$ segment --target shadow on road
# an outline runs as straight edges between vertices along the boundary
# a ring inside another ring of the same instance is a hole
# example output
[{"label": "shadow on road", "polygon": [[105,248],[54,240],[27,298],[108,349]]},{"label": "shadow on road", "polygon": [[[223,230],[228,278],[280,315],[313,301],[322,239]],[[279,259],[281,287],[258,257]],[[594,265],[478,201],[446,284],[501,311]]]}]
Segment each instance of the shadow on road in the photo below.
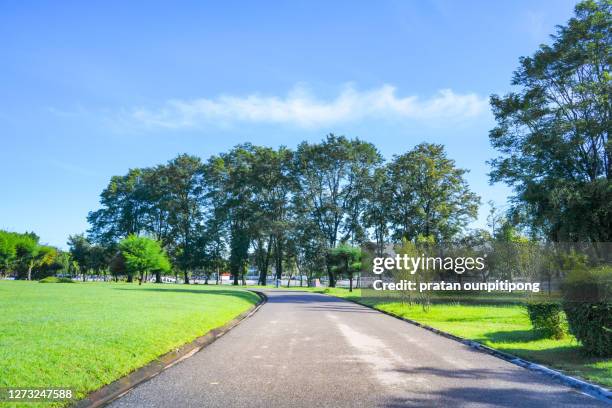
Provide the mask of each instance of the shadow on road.
[{"label": "shadow on road", "polygon": [[[448,369],[444,369],[432,367],[416,367],[412,368],[403,368],[393,370],[404,374],[416,376],[431,376],[455,379],[486,379],[498,381],[504,381],[510,383],[533,383],[533,377],[528,375],[518,376],[516,370],[482,369],[477,369],[473,368],[467,369],[460,369],[456,368]],[[478,351],[473,352],[478,353]]]},{"label": "shadow on road", "polygon": [[320,312],[331,311],[335,312],[354,313],[379,314],[379,312],[369,309],[361,307],[349,307],[337,305],[314,305],[307,308],[307,310]]},{"label": "shadow on road", "polygon": [[[408,375],[423,378],[431,377],[446,378],[450,384],[456,384],[456,380],[469,380],[507,383],[508,387],[501,388],[477,387],[451,387],[439,390],[432,394],[424,394],[423,398],[407,399],[393,399],[386,407],[415,407],[430,406],[433,398],[436,406],[471,406],[480,404],[489,405],[494,402],[495,406],[506,407],[517,407],[517,395],[520,395],[520,407],[546,407],[557,406],[554,401],[558,398],[562,398],[566,407],[572,407],[599,406],[604,405],[592,398],[592,404],[584,404],[584,397],[576,391],[569,390],[562,393],[557,392],[529,391],[519,385],[534,383],[534,377],[530,375],[517,375],[516,370],[482,369],[471,368],[467,369],[444,369],[432,367],[414,367],[393,370]],[[566,404],[567,399],[571,397],[575,395],[575,404]]]},{"label": "shadow on road", "polygon": [[360,306],[342,299],[318,294],[307,293],[301,294],[294,291],[284,291],[276,290],[269,294],[268,303],[299,304],[309,305],[303,310],[308,310],[318,312],[332,311],[337,312],[364,313],[379,313],[379,312]]},{"label": "shadow on road", "polygon": [[[443,407],[488,406],[504,407],[515,408],[519,406],[523,408],[548,407],[559,406],[555,404],[556,394],[536,391],[528,391],[524,389],[510,388],[459,387],[453,387],[444,389],[435,392],[435,395],[425,395],[421,398],[402,399],[398,398],[393,399],[382,406],[390,408],[438,406]],[[594,398],[592,405],[585,405],[584,400],[576,395],[576,401],[568,404],[567,397],[563,400],[563,407],[572,407],[601,406]],[[518,395],[521,400],[516,400]]]}]

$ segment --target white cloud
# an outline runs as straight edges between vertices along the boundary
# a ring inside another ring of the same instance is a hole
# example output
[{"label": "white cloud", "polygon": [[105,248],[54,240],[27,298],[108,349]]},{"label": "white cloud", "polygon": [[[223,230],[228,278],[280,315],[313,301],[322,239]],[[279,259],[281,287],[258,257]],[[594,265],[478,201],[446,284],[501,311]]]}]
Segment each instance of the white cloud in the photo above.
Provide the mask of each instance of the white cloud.
[{"label": "white cloud", "polygon": [[206,98],[187,100],[173,99],[158,108],[141,107],[130,111],[129,116],[138,123],[149,127],[170,128],[185,128],[212,125],[227,125],[239,122],[279,124],[310,128],[367,119],[414,120],[461,120],[477,116],[487,111],[487,99],[474,93],[458,94],[449,89],[445,89],[426,99],[422,99],[415,95],[403,97],[398,96],[395,87],[387,85],[365,91],[360,91],[351,86],[345,86],[335,98],[328,100],[318,99],[305,87],[296,87],[284,97],[255,95],[237,96],[223,95],[212,99]]}]

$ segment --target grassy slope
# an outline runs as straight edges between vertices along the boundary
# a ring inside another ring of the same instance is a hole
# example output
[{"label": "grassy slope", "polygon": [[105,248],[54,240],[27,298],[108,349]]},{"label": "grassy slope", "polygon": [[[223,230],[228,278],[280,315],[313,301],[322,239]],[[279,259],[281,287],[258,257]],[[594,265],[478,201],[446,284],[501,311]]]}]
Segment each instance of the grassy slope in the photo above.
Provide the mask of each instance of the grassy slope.
[{"label": "grassy slope", "polygon": [[37,386],[70,387],[76,389],[81,396],[128,373],[161,355],[225,323],[251,307],[258,300],[255,294],[233,289],[201,286],[113,284],[96,283],[42,284],[35,282],[0,281],[0,387]]},{"label": "grassy slope", "polygon": [[377,308],[402,317],[408,318],[461,337],[474,340],[493,348],[564,371],[568,374],[584,378],[608,387],[612,387],[612,359],[594,358],[583,355],[575,338],[569,335],[560,340],[544,339],[533,332],[529,319],[523,307],[517,304],[495,305],[474,305],[440,304],[432,305],[426,313],[419,304],[410,306],[399,302],[382,303],[372,302],[360,297],[360,290],[355,290],[352,295],[345,289],[303,288],[307,290],[347,298],[362,303],[366,303]]}]

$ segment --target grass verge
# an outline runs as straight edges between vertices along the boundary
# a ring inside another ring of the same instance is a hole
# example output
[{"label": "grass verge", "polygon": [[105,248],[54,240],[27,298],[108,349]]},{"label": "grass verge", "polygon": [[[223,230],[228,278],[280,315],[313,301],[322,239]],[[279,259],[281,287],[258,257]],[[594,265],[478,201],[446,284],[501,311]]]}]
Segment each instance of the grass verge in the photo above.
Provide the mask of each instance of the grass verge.
[{"label": "grass verge", "polygon": [[[133,370],[231,320],[257,303],[257,295],[250,292],[222,287],[195,285],[142,285],[113,283],[43,284],[36,282],[0,281],[0,374],[0,387],[66,387],[74,389],[78,398],[129,373]],[[46,407],[63,404],[39,404]]]}]

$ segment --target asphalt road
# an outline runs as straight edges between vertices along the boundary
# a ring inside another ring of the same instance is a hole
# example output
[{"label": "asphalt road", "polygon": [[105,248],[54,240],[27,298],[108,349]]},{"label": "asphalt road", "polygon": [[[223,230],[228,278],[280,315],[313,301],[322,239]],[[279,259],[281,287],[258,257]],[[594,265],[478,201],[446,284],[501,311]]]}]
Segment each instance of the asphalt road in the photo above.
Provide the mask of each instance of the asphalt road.
[{"label": "asphalt road", "polygon": [[112,407],[352,407],[572,407],[605,406],[602,402],[579,393],[544,376],[519,367],[407,323],[358,305],[329,296],[300,292],[271,290],[266,292],[270,300],[259,311],[205,349],[132,390],[113,403]]}]

